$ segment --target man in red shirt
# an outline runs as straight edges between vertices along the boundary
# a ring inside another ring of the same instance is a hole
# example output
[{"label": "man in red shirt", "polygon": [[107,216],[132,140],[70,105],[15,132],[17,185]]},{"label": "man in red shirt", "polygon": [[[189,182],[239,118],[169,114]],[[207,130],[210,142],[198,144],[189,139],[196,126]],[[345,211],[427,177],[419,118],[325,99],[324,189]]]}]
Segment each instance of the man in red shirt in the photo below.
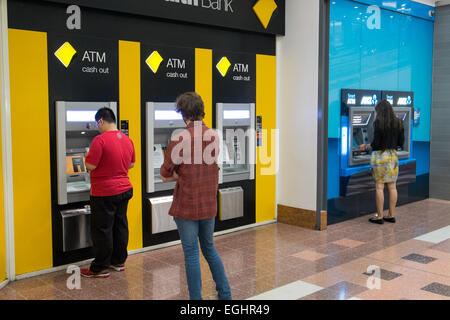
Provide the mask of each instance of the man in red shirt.
[{"label": "man in red shirt", "polygon": [[175,136],[169,144],[166,152],[164,162],[160,170],[163,181],[177,181],[173,195],[173,202],[168,214],[173,216],[179,233],[185,258],[185,264],[189,294],[191,300],[202,300],[202,285],[198,243],[200,242],[202,252],[209,265],[218,293],[219,299],[228,301],[232,298],[229,284],[223,264],[213,244],[213,235],[217,210],[218,173],[219,169],[217,162],[219,151],[219,137],[217,133],[207,127],[202,120],[204,116],[204,104],[200,96],[194,92],[188,92],[177,97],[176,108],[181,114],[187,126],[186,130]]},{"label": "man in red shirt", "polygon": [[98,277],[105,278],[109,276],[109,268],[119,271],[123,271],[125,261],[128,255],[127,251],[128,237],[127,206],[133,195],[133,189],[128,176],[128,170],[134,166],[135,160],[135,154],[133,142],[125,135],[118,130],[116,124],[116,118],[113,111],[108,108],[102,108],[96,113],[95,118],[100,134],[93,139],[85,161],[86,167],[90,170],[91,190],[90,202],[92,215],[91,229],[95,258],[88,269],[82,269],[81,274],[86,277]]}]

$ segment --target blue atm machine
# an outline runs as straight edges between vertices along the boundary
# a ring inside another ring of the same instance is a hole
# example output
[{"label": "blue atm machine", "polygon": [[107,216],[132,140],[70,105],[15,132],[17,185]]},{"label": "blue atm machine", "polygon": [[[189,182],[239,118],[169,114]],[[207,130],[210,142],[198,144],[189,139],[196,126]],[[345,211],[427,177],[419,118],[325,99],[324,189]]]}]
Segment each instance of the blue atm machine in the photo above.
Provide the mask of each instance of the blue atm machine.
[{"label": "blue atm machine", "polygon": [[[346,89],[341,89],[341,132],[340,181],[340,196],[346,197],[372,191],[376,188],[372,176],[370,164],[371,155],[370,152],[359,150],[358,146],[362,144],[370,144],[373,140],[373,126],[376,115],[375,108],[376,104],[383,99],[392,98],[394,110],[397,116],[402,119],[405,130],[405,143],[398,151],[400,162],[399,178],[397,184],[405,184],[415,182],[416,172],[415,159],[411,158],[412,152],[413,94],[409,92],[405,94],[398,92],[393,92],[374,90]],[[409,105],[402,104],[404,101],[410,103]],[[408,100],[408,94],[411,98]]]}]

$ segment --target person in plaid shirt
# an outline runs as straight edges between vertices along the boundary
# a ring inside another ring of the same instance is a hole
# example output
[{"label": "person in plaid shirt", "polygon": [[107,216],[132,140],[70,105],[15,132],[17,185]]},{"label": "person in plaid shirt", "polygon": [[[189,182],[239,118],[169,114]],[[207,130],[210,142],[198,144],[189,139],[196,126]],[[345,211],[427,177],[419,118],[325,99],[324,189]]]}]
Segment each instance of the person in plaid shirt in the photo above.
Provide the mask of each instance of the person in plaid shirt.
[{"label": "person in plaid shirt", "polygon": [[196,92],[188,92],[179,96],[176,101],[176,110],[181,113],[187,126],[184,131],[172,137],[165,154],[164,162],[160,170],[163,181],[177,181],[173,195],[173,202],[168,214],[173,216],[179,232],[185,259],[185,264],[190,300],[202,300],[202,287],[198,244],[199,240],[202,252],[209,265],[218,292],[219,300],[231,300],[231,291],[222,261],[214,247],[213,236],[217,206],[218,175],[219,169],[217,162],[219,151],[219,138],[218,134],[206,126],[202,120],[204,116],[204,104],[201,97]]}]

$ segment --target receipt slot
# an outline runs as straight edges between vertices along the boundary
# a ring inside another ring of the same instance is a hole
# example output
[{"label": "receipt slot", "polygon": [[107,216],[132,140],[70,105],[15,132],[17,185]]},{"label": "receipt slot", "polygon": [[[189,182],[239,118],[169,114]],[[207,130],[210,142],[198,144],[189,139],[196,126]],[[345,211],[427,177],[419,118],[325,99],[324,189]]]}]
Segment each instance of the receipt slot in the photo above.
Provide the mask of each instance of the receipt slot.
[{"label": "receipt slot", "polygon": [[163,163],[166,150],[173,134],[175,130],[181,131],[187,127],[180,113],[176,112],[175,105],[173,102],[146,102],[146,126],[147,160],[146,166],[147,170],[147,193],[174,189],[176,182],[163,182],[160,173],[160,168]]},{"label": "receipt slot", "polygon": [[99,134],[95,119],[95,115],[98,110],[103,107],[108,107],[117,115],[117,102],[78,102],[56,101],[56,133],[57,169],[58,193],[58,204],[61,205],[83,201],[88,201],[90,196],[90,185],[89,174],[85,166],[84,159],[84,154],[95,136]]},{"label": "receipt slot", "polygon": [[255,176],[255,162],[256,156],[255,135],[255,104],[251,103],[245,104],[238,104],[218,103],[216,107],[216,119],[217,129],[222,135],[222,140],[219,159],[219,183],[223,183],[246,180],[254,180]]}]

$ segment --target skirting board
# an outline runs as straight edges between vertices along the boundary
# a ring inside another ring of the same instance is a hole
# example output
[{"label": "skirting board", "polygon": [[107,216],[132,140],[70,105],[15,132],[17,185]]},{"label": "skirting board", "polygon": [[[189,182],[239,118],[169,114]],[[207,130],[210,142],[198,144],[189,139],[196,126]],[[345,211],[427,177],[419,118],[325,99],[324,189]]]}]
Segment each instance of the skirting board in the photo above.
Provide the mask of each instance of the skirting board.
[{"label": "skirting board", "polygon": [[6,280],[0,283],[0,290],[6,286],[9,282],[9,280]]},{"label": "skirting board", "polygon": [[320,211],[321,217],[321,224],[319,228],[316,228],[316,211],[286,206],[278,204],[278,222],[315,230],[326,230],[327,226],[327,211]]}]

